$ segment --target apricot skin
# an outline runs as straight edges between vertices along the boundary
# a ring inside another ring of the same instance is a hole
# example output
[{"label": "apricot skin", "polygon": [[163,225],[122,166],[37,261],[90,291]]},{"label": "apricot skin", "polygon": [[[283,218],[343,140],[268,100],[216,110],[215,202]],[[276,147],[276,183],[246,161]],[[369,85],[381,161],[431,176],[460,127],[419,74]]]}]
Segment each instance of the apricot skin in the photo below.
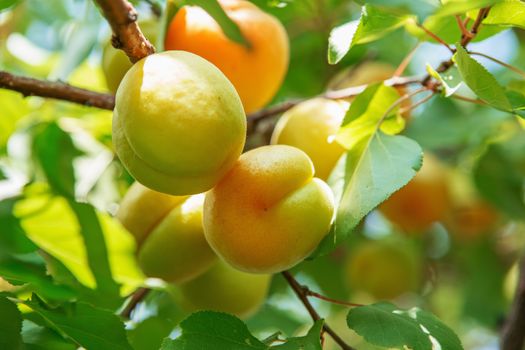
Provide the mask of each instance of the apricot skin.
[{"label": "apricot skin", "polygon": [[154,190],[174,195],[184,195],[200,193],[210,189],[233,165],[243,149],[246,133],[246,120],[239,97],[231,84],[219,70],[207,61],[191,53],[176,51],[168,51],[148,56],[136,63],[126,74],[117,91],[113,122],[113,143],[119,157],[125,167],[137,181]]},{"label": "apricot skin", "polygon": [[285,270],[297,264],[312,252],[329,230],[334,210],[334,199],[330,188],[321,180],[313,177],[313,167],[311,161],[305,153],[294,147],[283,145],[276,145],[257,148],[242,155],[231,170],[206,196],[204,208],[204,225],[206,239],[215,252],[233,267],[243,271],[255,273],[273,273]]},{"label": "apricot skin", "polygon": [[170,24],[165,40],[165,48],[169,50],[183,50],[194,53],[208,60],[218,67],[228,78],[236,88],[242,100],[246,113],[252,112],[262,107],[271,100],[281,85],[287,70],[289,59],[289,47],[287,34],[281,23],[274,17],[262,11],[248,1],[238,0],[223,0],[218,1],[227,14],[238,26],[241,32],[248,43],[249,47],[232,41],[226,37],[218,23],[200,7],[194,6],[184,6],[177,13]]},{"label": "apricot skin", "polygon": [[196,278],[179,286],[182,293],[182,304],[184,308],[191,312],[202,310],[209,310],[220,311],[230,313],[242,318],[246,318],[254,314],[260,307],[263,303],[267,295],[271,278],[271,275],[251,274],[234,269],[224,262],[219,261],[207,271]]},{"label": "apricot skin", "polygon": [[340,144],[335,141],[335,137],[348,107],[348,103],[321,98],[315,98],[301,103],[284,113],[279,120],[272,135],[271,144],[284,144],[296,147],[305,152],[311,159],[314,165],[315,171],[315,175],[321,179],[326,180],[335,166],[335,165],[345,150]]},{"label": "apricot skin", "polygon": [[216,260],[216,256],[208,245],[204,236],[202,224],[202,211],[204,195],[197,195],[176,197],[153,191],[135,182],[123,200],[118,212],[117,217],[122,223],[136,238],[138,245],[138,264],[147,276],[160,278],[168,282],[181,283],[196,277],[211,267]]}]

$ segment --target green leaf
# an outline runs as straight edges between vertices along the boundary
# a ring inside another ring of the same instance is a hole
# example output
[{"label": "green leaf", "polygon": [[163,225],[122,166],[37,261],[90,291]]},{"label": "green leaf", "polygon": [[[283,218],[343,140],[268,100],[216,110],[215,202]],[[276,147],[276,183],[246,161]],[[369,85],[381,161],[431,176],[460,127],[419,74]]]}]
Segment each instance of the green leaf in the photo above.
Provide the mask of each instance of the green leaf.
[{"label": "green leaf", "polygon": [[153,316],[137,324],[133,329],[128,331],[128,337],[134,350],[144,350],[159,349],[164,338],[168,336],[175,326],[167,319],[156,316]]},{"label": "green leaf", "polygon": [[23,350],[76,350],[77,346],[65,339],[52,329],[40,326],[28,320],[24,320],[22,327],[22,336],[25,348]]},{"label": "green leaf", "polygon": [[22,317],[16,305],[5,297],[0,296],[0,349],[4,349],[15,350],[22,349],[22,340],[21,336],[22,322]]},{"label": "green leaf", "polygon": [[378,132],[368,139],[364,139],[347,152],[338,163],[329,180],[329,184],[334,191],[339,205],[335,222],[329,235],[322,241],[314,255],[323,255],[331,251],[340,243],[348,237],[351,232],[368,213],[406,184],[413,178],[421,166],[422,162],[422,150],[416,142],[403,136],[392,136]]},{"label": "green leaf", "polygon": [[461,85],[461,83],[456,85],[455,87],[450,87],[444,78],[435,70],[433,68],[430,64],[427,64],[426,67],[428,74],[440,82],[444,89],[443,88],[442,94],[446,97],[448,97],[452,95],[458,90]]},{"label": "green leaf", "polygon": [[268,349],[268,346],[263,343],[253,336],[243,322],[234,316],[223,313],[207,311],[201,311],[191,315],[180,324],[182,331],[181,336],[174,340],[165,340],[160,350],[179,350],[212,349],[245,350],[256,349]]},{"label": "green leaf", "polygon": [[508,111],[512,110],[512,106],[507,98],[503,89],[493,75],[486,70],[482,65],[472,58],[470,56],[462,46],[459,43],[456,45],[457,51],[454,56],[460,73],[463,79],[468,86],[478,97],[497,109]]},{"label": "green leaf", "polygon": [[343,58],[354,45],[367,43],[379,39],[394,30],[400,27],[408,20],[414,17],[409,15],[386,10],[386,9],[369,5],[362,6],[361,16],[358,21],[352,21],[337,27],[332,30],[329,37],[328,60],[329,64],[336,64]]},{"label": "green leaf", "polygon": [[406,348],[422,350],[430,350],[435,349],[438,344],[441,349],[454,350],[462,350],[463,348],[459,339],[456,334],[433,315],[417,308],[413,308],[407,311],[399,309],[394,305],[386,302],[382,302],[366,306],[357,307],[350,310],[347,316],[347,323],[349,328],[353,330],[371,344],[391,348]]},{"label": "green leaf", "polygon": [[143,276],[138,267],[135,256],[135,242],[133,237],[114,219],[95,210],[86,204],[74,203],[60,197],[52,197],[45,192],[41,193],[32,193],[37,191],[36,186],[27,189],[27,198],[17,202],[14,211],[27,235],[31,240],[43,250],[64,264],[67,269],[84,285],[93,289],[97,288],[106,299],[115,292],[115,286],[110,279],[111,275],[118,283],[123,285],[121,291],[122,295],[129,293],[141,284],[143,280]]},{"label": "green leaf", "polygon": [[[387,113],[391,107],[400,97],[397,91],[393,87],[388,87],[381,83],[377,83],[370,86],[357,96],[350,106],[339,130],[336,136],[336,140],[347,149],[351,149],[365,138],[369,138],[376,130],[378,124],[383,116]],[[389,112],[394,113],[396,109]]]},{"label": "green leaf", "polygon": [[[518,0],[506,0],[492,6],[488,15],[483,21],[483,25],[494,25],[506,27],[517,27],[525,29],[525,2]],[[475,18],[476,13],[470,14],[470,16]]]},{"label": "green leaf", "polygon": [[58,193],[69,198],[74,198],[74,192],[75,178],[73,166],[73,161],[76,156],[80,155],[80,152],[74,145],[70,135],[64,131],[54,122],[45,125],[35,136],[33,147],[34,151],[50,185]]},{"label": "green leaf", "polygon": [[232,40],[249,48],[250,43],[246,41],[242,33],[237,25],[226,13],[220,5],[217,0],[185,0],[185,4],[194,5],[201,7],[211,16],[215,19],[227,37]]},{"label": "green leaf", "polygon": [[440,8],[435,12],[434,16],[448,16],[457,14],[461,14],[473,9],[477,9],[490,6],[503,1],[504,0],[449,0]]},{"label": "green leaf", "polygon": [[20,1],[21,0],[0,0],[0,12],[14,5]]},{"label": "green leaf", "polygon": [[[482,195],[494,205],[513,218],[525,220],[525,208],[523,186],[523,181],[525,177],[524,169],[525,165],[525,159],[522,155],[525,150],[525,144],[519,140],[516,143],[515,150],[510,149],[500,144],[494,144],[489,147],[485,153],[479,160],[474,170],[474,179],[477,187]],[[512,157],[513,153],[518,157]]]},{"label": "green leaf", "polygon": [[320,336],[324,321],[318,319],[310,329],[307,334],[303,337],[297,337],[288,339],[284,344],[273,347],[271,349],[286,350],[298,350],[296,349],[305,350],[322,350],[322,346],[320,342]]},{"label": "green leaf", "polygon": [[29,253],[37,250],[39,248],[27,238],[18,218],[13,213],[13,209],[17,199],[15,198],[9,198],[4,200],[0,201],[0,252],[7,251],[10,253],[20,254]]},{"label": "green leaf", "polygon": [[33,296],[32,301],[25,301],[24,304],[41,316],[50,327],[77,344],[87,349],[99,349],[130,350],[132,349],[127,340],[123,322],[114,314],[108,311],[96,308],[86,303],[80,302],[73,304],[68,304],[61,307],[53,308],[49,307]]}]

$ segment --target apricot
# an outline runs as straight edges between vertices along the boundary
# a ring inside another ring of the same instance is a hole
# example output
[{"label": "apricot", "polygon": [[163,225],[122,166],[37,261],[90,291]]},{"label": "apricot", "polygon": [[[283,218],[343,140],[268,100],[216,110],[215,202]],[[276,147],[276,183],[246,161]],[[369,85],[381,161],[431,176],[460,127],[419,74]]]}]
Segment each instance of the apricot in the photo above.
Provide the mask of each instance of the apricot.
[{"label": "apricot", "polygon": [[262,11],[256,6],[248,1],[240,0],[220,0],[219,2],[227,14],[237,25],[248,44],[247,46],[234,42],[226,37],[218,23],[200,7],[194,6],[184,6],[177,13],[170,24],[165,39],[165,48],[169,50],[182,50],[194,53],[210,61],[224,73],[237,89],[247,113],[257,110],[269,102],[277,92],[285,76],[289,61],[289,47],[287,34],[281,23],[274,17]]},{"label": "apricot", "polygon": [[235,165],[213,189],[207,193],[204,206],[204,225],[206,239],[215,252],[228,263],[239,270],[255,273],[273,273],[285,270],[297,264],[310,254],[329,231],[334,211],[334,199],[331,190],[322,180],[313,177],[314,173],[312,162],[305,153],[294,147],[283,145],[272,145],[258,148],[247,152],[241,156]]},{"label": "apricot", "polygon": [[196,278],[181,285],[180,287],[182,299],[181,303],[183,308],[190,312],[201,310],[207,310],[220,311],[230,313],[242,318],[246,318],[254,314],[260,307],[263,303],[267,295],[271,279],[271,275],[252,274],[240,271],[231,267],[226,263],[220,260],[208,270]]},{"label": "apricot", "polygon": [[209,246],[204,236],[202,224],[202,214],[204,198],[203,194],[188,196],[173,196],[151,190],[135,182],[123,199],[116,216],[127,230],[135,236],[138,246],[138,264],[147,276],[160,278],[169,282],[180,283],[192,279],[210,268],[216,260],[216,256]]},{"label": "apricot", "polygon": [[210,189],[233,165],[242,151],[246,135],[246,118],[239,98],[234,88],[224,75],[209,62],[194,54],[180,51],[169,51],[151,55],[137,62],[126,74],[117,91],[113,120],[113,141],[116,152],[125,167],[137,181],[154,190],[174,195],[184,195],[200,193]]},{"label": "apricot", "polygon": [[314,165],[315,171],[315,175],[321,179],[326,180],[330,174],[336,163],[345,150],[339,143],[335,141],[335,137],[348,108],[348,103],[340,101],[335,101],[323,98],[315,98],[301,103],[284,113],[279,120],[273,132],[271,140],[271,144],[284,144],[296,147],[305,152],[311,159]]},{"label": "apricot", "polygon": [[[110,40],[103,46],[102,61],[102,68],[108,89],[112,92],[115,93],[122,79],[127,71],[132,67],[132,63],[123,51],[119,49],[115,49],[112,45]],[[141,29],[144,35],[150,42],[154,44],[157,38],[158,30],[158,25],[153,21],[144,21],[139,23]]]},{"label": "apricot", "polygon": [[426,154],[424,159],[422,168],[410,182],[392,195],[392,196],[379,206],[380,211],[392,222],[408,234],[417,234],[429,229],[432,224],[437,221],[441,221],[445,219],[450,205],[446,173],[444,166],[439,163],[432,155]]},{"label": "apricot", "polygon": [[352,250],[345,265],[346,277],[349,285],[352,290],[365,292],[377,299],[391,299],[416,289],[420,280],[420,267],[415,252],[409,250],[407,246],[402,245],[391,242],[369,241],[361,244]]}]

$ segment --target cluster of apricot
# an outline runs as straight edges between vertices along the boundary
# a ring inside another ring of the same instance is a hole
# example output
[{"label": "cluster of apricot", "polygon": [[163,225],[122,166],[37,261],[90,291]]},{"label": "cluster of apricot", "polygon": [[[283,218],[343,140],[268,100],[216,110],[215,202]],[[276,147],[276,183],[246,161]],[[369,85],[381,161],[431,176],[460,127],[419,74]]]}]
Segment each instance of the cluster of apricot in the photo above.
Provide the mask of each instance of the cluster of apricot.
[{"label": "cluster of apricot", "polygon": [[[177,285],[181,296],[181,304],[189,310],[214,309],[246,316],[256,311],[266,297],[271,275],[295,266],[309,255],[329,231],[334,215],[334,197],[325,181],[345,150],[334,139],[350,102],[315,98],[299,104],[284,114],[276,126],[270,145],[242,153],[246,138],[246,114],[263,106],[272,99],[283,80],[288,66],[288,41],[285,30],[276,19],[245,0],[221,0],[220,5],[238,26],[249,45],[234,43],[225,36],[220,27],[204,10],[195,6],[184,6],[178,11],[168,28],[164,44],[167,51],[151,55],[131,65],[122,53],[108,46],[104,51],[103,66],[109,88],[117,91],[113,122],[113,143],[121,162],[137,181],[123,199],[117,217],[135,237],[138,245],[138,261],[145,274]],[[446,191],[433,178],[437,173],[431,169],[428,181],[425,169],[422,173],[381,207],[386,216],[408,231],[424,229],[429,223],[439,219],[444,209]],[[399,294],[399,290],[385,291],[380,281],[366,281],[372,269],[387,270],[387,279],[400,280],[412,266],[410,261],[404,262],[394,247],[371,248],[366,246],[349,265],[349,277],[380,297],[391,297]],[[392,67],[369,62],[359,69],[362,73],[333,82],[333,89],[388,79],[393,73]],[[145,24],[144,33],[151,41],[156,35],[151,24]],[[431,197],[433,201],[420,203],[421,195]],[[412,286],[416,282],[411,278],[401,284]],[[435,184],[426,189],[426,181]]]}]

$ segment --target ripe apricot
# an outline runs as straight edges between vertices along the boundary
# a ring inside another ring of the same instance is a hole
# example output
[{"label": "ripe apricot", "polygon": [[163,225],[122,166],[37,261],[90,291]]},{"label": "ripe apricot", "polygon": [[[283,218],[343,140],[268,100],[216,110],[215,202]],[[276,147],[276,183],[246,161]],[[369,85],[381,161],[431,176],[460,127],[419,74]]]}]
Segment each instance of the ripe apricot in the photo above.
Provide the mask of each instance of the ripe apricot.
[{"label": "ripe apricot", "polygon": [[315,171],[315,175],[323,180],[327,179],[338,160],[345,151],[343,147],[335,140],[335,136],[345,115],[348,105],[346,102],[332,100],[321,98],[315,98],[301,103],[284,113],[279,120],[273,132],[271,140],[271,144],[284,144],[296,147],[305,152],[311,159],[314,165]]},{"label": "ripe apricot", "polygon": [[410,182],[392,195],[392,196],[379,206],[380,211],[392,222],[398,226],[408,234],[418,234],[428,229],[435,222],[445,219],[450,203],[445,169],[433,156],[425,154],[422,168]]},{"label": "ripe apricot", "polygon": [[242,155],[234,166],[214,188],[207,193],[204,208],[204,225],[206,238],[216,253],[232,266],[243,271],[257,273],[273,273],[287,269],[297,264],[310,254],[329,230],[334,210],[334,199],[330,188],[321,180],[313,177],[314,172],[312,162],[305,153],[294,147],[283,145],[274,145],[257,148]]},{"label": "ripe apricot", "polygon": [[184,6],[177,13],[170,24],[165,39],[165,48],[169,50],[185,50],[196,54],[208,60],[218,67],[230,80],[238,91],[244,106],[246,113],[259,109],[271,100],[281,85],[287,70],[289,58],[289,47],[287,34],[281,23],[274,17],[262,11],[256,6],[248,1],[240,0],[220,0],[219,2],[227,14],[237,25],[248,43],[248,47],[232,41],[226,37],[218,23],[200,7],[194,6]]},{"label": "ripe apricot", "polygon": [[243,148],[246,134],[246,120],[240,100],[233,86],[219,70],[207,61],[200,57],[191,53],[179,51],[168,51],[151,55],[137,62],[126,74],[117,91],[113,120],[113,143],[120,160],[135,179],[146,186],[157,191],[175,195],[195,194],[208,190],[228,171],[238,158]]},{"label": "ripe apricot", "polygon": [[151,190],[135,182],[121,202],[117,217],[128,230],[135,236],[138,246],[138,263],[147,276],[161,278],[170,282],[180,283],[193,278],[210,268],[216,260],[216,256],[211,249],[205,239],[202,224],[203,194],[188,196],[173,196]]},{"label": "ripe apricot", "polygon": [[181,305],[190,312],[201,310],[210,310],[226,312],[245,318],[249,317],[257,311],[264,301],[267,295],[271,278],[271,275],[252,274],[240,271],[220,260],[208,270],[196,278],[181,285],[180,288],[182,296]]},{"label": "ripe apricot", "polygon": [[[102,61],[102,65],[101,65],[108,88],[111,92],[115,93],[121,81],[125,74],[132,66],[132,64],[130,60],[122,50],[117,49],[112,46],[111,41],[109,41],[103,46]],[[158,32],[158,26],[156,22],[152,21],[144,21],[139,23],[141,29],[144,35],[150,42],[154,44],[156,40]]]},{"label": "ripe apricot", "polygon": [[349,254],[345,269],[348,282],[351,289],[357,291],[363,291],[371,295],[377,299],[391,299],[397,297],[406,292],[415,290],[418,285],[420,278],[420,268],[415,252],[411,251],[408,247],[390,242],[369,241],[361,244],[352,250]]}]

